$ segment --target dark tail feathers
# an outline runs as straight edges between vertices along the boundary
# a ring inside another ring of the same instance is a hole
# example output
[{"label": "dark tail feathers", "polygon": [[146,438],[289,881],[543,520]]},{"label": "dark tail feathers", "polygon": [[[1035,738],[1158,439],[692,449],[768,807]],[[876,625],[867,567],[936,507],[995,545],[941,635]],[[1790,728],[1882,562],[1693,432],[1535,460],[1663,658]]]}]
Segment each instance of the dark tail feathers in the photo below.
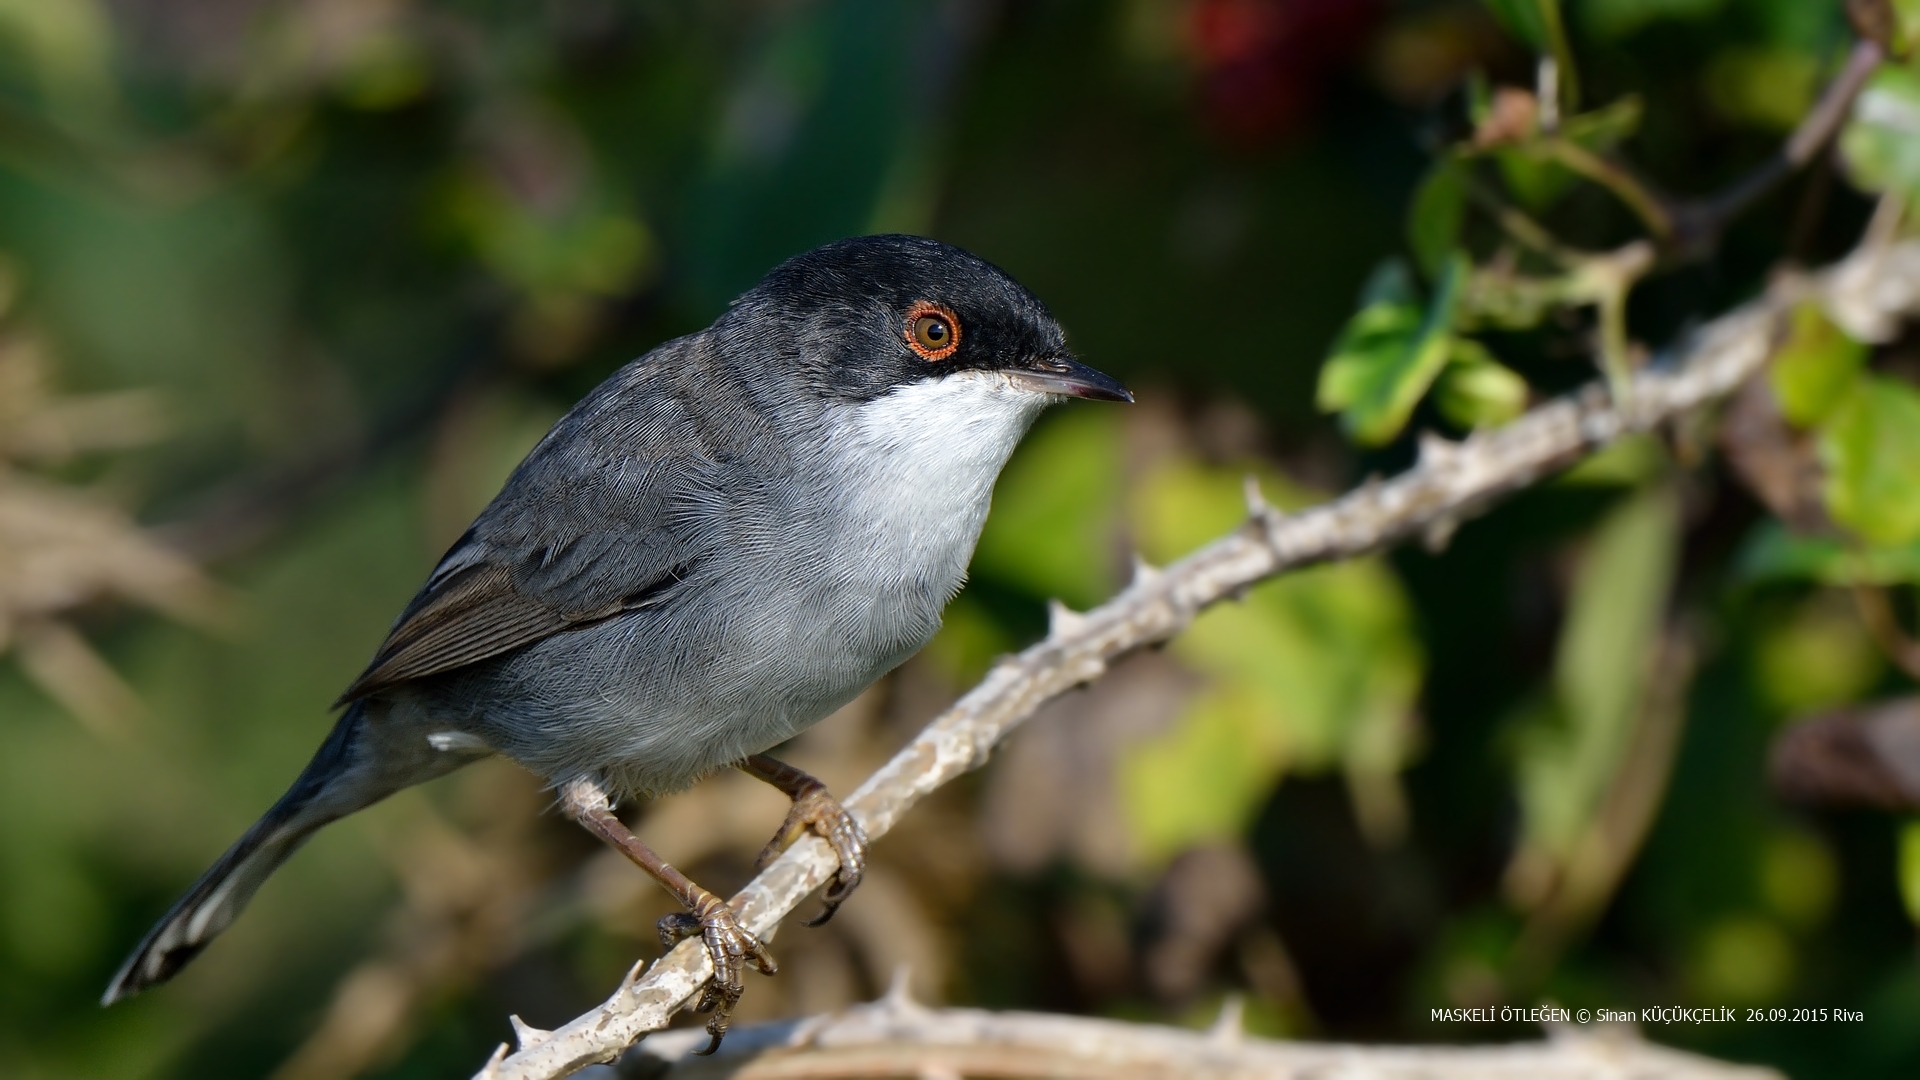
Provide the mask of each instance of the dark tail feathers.
[{"label": "dark tail feathers", "polygon": [[351,764],[353,747],[360,731],[365,704],[357,703],[342,716],[329,736],[289,790],[188,890],[150,931],[112,979],[101,1000],[107,1005],[171,978],[232,922],[265,880],[318,828],[385,795],[385,791],[365,800],[341,799],[337,791],[320,798],[332,782],[342,778]]}]

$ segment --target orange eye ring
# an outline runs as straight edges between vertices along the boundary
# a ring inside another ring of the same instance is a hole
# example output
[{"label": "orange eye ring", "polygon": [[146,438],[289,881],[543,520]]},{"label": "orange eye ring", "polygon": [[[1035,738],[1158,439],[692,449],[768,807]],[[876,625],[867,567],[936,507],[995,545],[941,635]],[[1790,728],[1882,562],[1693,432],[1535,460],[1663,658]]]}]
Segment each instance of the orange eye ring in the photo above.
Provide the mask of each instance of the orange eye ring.
[{"label": "orange eye ring", "polygon": [[904,324],[904,335],[907,345],[918,355],[928,361],[942,361],[954,355],[960,343],[961,327],[958,318],[949,308],[921,300],[914,304],[907,314]]}]

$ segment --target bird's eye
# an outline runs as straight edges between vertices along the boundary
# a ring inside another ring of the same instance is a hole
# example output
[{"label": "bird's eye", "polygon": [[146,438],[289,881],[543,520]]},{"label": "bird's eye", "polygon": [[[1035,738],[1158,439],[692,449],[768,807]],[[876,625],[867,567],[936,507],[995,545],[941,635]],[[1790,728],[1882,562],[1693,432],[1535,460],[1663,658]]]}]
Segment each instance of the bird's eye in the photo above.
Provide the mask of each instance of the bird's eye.
[{"label": "bird's eye", "polygon": [[905,329],[906,342],[915,353],[927,360],[935,361],[947,359],[957,350],[960,337],[960,323],[952,311],[939,305],[922,302],[914,305],[908,314]]}]

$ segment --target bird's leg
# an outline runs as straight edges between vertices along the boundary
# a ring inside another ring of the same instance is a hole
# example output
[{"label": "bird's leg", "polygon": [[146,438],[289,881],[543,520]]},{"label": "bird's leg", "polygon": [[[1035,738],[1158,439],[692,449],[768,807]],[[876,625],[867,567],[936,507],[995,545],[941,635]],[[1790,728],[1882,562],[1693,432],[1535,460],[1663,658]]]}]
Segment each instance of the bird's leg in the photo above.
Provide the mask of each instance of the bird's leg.
[{"label": "bird's leg", "polygon": [[609,797],[596,781],[581,778],[561,787],[560,803],[566,813],[652,876],[689,910],[664,917],[657,923],[663,947],[671,948],[681,938],[701,935],[712,963],[713,974],[696,1007],[700,1012],[714,1012],[706,1026],[712,1040],[702,1055],[716,1051],[730,1023],[732,1011],[743,993],[742,973],[749,961],[764,975],[775,975],[778,966],[762,942],[742,926],[729,904],[692,881],[645,845],[614,815]]},{"label": "bird's leg", "polygon": [[823,897],[824,909],[804,925],[817,926],[827,922],[860,882],[864,872],[869,841],[862,827],[816,778],[801,770],[763,754],[753,755],[737,764],[743,771],[779,789],[792,799],[792,805],[783,825],[756,859],[756,869],[765,867],[808,831],[814,831],[829,843],[839,863],[833,883]]}]

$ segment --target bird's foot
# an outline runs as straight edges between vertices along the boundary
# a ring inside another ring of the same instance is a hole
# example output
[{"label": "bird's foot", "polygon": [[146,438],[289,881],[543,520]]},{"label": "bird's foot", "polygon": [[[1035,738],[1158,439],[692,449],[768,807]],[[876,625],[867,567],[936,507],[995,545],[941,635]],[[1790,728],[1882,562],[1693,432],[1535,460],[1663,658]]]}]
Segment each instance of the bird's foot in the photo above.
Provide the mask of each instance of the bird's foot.
[{"label": "bird's foot", "polygon": [[828,921],[861,881],[866,866],[869,841],[861,825],[822,785],[815,781],[794,797],[790,810],[781,828],[762,850],[756,861],[756,870],[764,868],[807,832],[813,832],[825,839],[835,853],[839,865],[832,882],[823,897],[823,910],[804,924],[810,927],[819,926]]},{"label": "bird's foot", "polygon": [[707,1055],[717,1050],[731,1022],[732,1013],[744,991],[742,976],[749,962],[762,974],[772,976],[778,971],[777,964],[763,943],[743,926],[730,906],[712,893],[703,892],[689,911],[664,916],[657,925],[663,947],[671,948],[677,941],[697,935],[702,938],[714,970],[696,1006],[698,1012],[713,1012],[706,1026],[712,1041],[700,1054]]}]

